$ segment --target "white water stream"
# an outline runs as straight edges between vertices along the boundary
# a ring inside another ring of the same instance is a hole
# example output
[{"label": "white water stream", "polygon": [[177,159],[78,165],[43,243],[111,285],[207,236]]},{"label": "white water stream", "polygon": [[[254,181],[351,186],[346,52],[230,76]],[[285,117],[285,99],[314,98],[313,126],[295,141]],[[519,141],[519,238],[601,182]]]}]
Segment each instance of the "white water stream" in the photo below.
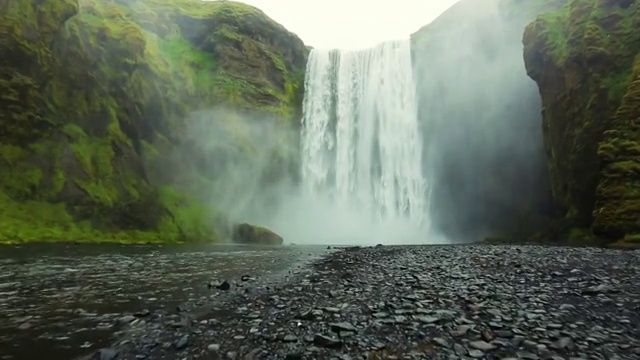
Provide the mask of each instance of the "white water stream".
[{"label": "white water stream", "polygon": [[[428,185],[422,170],[422,142],[417,116],[417,107],[412,70],[410,41],[386,42],[370,49],[354,51],[312,50],[307,66],[302,134],[302,170],[303,188],[307,199],[325,208],[327,214],[332,213],[337,217],[347,216],[362,227],[361,231],[386,242],[418,242],[423,239],[400,239],[399,228],[403,234],[410,230],[411,236],[426,235],[430,225],[428,213]],[[349,219],[327,219],[326,227],[343,226]]]}]

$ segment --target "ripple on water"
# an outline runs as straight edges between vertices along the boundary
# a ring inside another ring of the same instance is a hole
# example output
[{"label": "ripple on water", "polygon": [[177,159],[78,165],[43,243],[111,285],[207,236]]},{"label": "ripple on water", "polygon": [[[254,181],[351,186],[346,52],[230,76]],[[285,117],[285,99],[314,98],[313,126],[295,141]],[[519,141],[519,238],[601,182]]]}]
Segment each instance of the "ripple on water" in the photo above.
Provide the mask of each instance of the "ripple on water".
[{"label": "ripple on water", "polygon": [[283,247],[276,250],[256,250],[231,248],[179,249],[151,247],[145,248],[64,246],[51,248],[26,247],[3,250],[0,254],[0,343],[11,344],[8,353],[18,359],[36,358],[65,359],[85,353],[92,348],[104,345],[118,318],[124,313],[131,313],[145,309],[154,310],[166,309],[170,311],[183,302],[206,302],[213,293],[205,285],[213,279],[237,279],[246,274],[263,277],[283,271],[295,262],[323,252],[322,248]]}]

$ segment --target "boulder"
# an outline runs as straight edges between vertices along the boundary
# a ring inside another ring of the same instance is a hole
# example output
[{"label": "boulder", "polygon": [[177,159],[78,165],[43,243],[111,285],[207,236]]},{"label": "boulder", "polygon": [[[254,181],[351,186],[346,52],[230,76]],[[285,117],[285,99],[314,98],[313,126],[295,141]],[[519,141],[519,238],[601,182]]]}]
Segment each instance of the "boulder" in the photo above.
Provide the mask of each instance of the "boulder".
[{"label": "boulder", "polygon": [[263,245],[282,245],[283,241],[282,237],[274,232],[266,228],[245,223],[234,225],[232,232],[232,242],[240,244]]}]

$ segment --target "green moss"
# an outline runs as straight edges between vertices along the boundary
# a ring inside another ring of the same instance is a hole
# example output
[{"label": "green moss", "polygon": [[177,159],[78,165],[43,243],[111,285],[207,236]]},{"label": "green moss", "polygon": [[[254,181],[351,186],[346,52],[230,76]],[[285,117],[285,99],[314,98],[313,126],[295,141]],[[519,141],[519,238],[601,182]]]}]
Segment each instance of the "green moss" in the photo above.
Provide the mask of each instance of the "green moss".
[{"label": "green moss", "polygon": [[158,159],[159,153],[158,149],[155,146],[148,142],[143,140],[142,142],[141,140],[142,148],[142,154],[144,158],[148,161],[152,161]]},{"label": "green moss", "polygon": [[15,166],[27,156],[28,154],[26,150],[20,147],[12,145],[6,144],[0,144],[0,158],[9,166]]},{"label": "green moss", "polygon": [[160,188],[160,197],[162,202],[171,213],[173,221],[166,219],[163,225],[165,231],[171,230],[200,239],[209,239],[216,237],[213,227],[215,223],[210,211],[206,206],[194,199],[184,194],[177,191],[171,187],[166,186]]},{"label": "green moss", "polygon": [[568,31],[567,26],[568,7],[565,7],[557,11],[544,14],[539,16],[537,21],[539,26],[544,29],[541,34],[545,39],[547,49],[552,54],[555,61],[560,64],[565,61],[569,54],[568,39],[567,35]]},{"label": "green moss", "polygon": [[640,33],[636,32],[640,20],[640,12],[637,6],[624,7],[614,3],[595,0],[571,0],[565,8],[541,16],[527,28],[525,35],[525,62],[529,74],[539,84],[545,108],[544,127],[548,153],[554,154],[549,161],[554,198],[561,208],[575,210],[565,213],[573,224],[581,227],[590,226],[596,235],[618,239],[635,226],[634,216],[638,217],[638,186],[635,181],[640,167],[636,164],[640,149],[637,139],[640,134],[633,123],[637,117],[633,82],[636,77],[634,64],[640,52]]},{"label": "green moss", "polygon": [[0,244],[14,244],[28,242],[67,242],[71,241],[80,242],[109,242],[125,244],[156,243],[179,242],[184,240],[176,233],[169,233],[142,231],[123,231],[109,232],[97,231],[88,222],[79,222],[67,212],[64,203],[51,203],[32,201],[15,201],[5,194],[0,192]]},{"label": "green moss", "polygon": [[568,235],[568,239],[571,240],[578,240],[592,237],[592,236],[589,229],[579,228],[571,228]]},{"label": "green moss", "polygon": [[640,233],[637,233],[633,234],[627,234],[624,239],[625,240],[631,242],[635,242],[640,243]]},{"label": "green moss", "polygon": [[203,204],[186,195],[211,186],[215,179],[194,175],[187,179],[179,174],[194,166],[178,159],[171,163],[171,152],[183,142],[191,112],[222,105],[276,115],[293,125],[301,100],[295,97],[302,86],[306,52],[303,43],[253,7],[235,2],[206,3],[194,0],[81,1],[81,7],[73,0],[26,0],[7,3],[0,15],[0,34],[0,51],[14,62],[0,65],[0,124],[3,130],[0,134],[0,191],[6,216],[0,226],[0,241],[85,239],[89,241],[162,241],[218,239],[212,225],[219,225],[221,215],[209,204]]},{"label": "green moss", "polygon": [[604,87],[608,89],[610,99],[615,99],[615,101],[619,101],[624,95],[626,90],[632,79],[632,73],[630,68],[629,70],[618,73],[614,73],[607,77],[603,79],[602,84]]},{"label": "green moss", "polygon": [[197,49],[183,37],[179,34],[172,34],[163,39],[155,37],[154,40],[158,41],[159,54],[168,65],[170,71],[181,75],[180,79],[184,82],[185,87],[189,90],[191,95],[198,94],[202,96],[212,95],[215,88],[215,75],[216,65],[214,60],[211,55]]}]

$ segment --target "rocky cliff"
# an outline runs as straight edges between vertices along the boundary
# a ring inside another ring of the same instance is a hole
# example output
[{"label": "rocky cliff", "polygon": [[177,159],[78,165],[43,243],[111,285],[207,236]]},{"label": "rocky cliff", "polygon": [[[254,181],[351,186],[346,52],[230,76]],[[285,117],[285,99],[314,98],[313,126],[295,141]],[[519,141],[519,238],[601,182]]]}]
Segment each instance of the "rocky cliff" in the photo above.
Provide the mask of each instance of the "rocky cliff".
[{"label": "rocky cliff", "polygon": [[421,29],[412,36],[413,60],[419,100],[419,116],[426,145],[424,154],[426,174],[432,188],[431,201],[433,205],[434,226],[451,238],[476,240],[480,237],[502,234],[526,235],[539,230],[555,215],[551,203],[546,161],[541,130],[540,99],[536,85],[527,75],[522,56],[522,34],[526,26],[540,13],[561,7],[568,0],[462,0],[430,24]]},{"label": "rocky cliff", "polygon": [[[239,161],[228,152],[250,158],[268,135],[256,138],[243,119],[250,118],[274,126],[295,128],[303,91],[303,75],[307,51],[302,41],[254,7],[232,2],[207,3],[194,0],[0,0],[0,187],[0,241],[51,240],[101,240],[144,241],[207,240],[215,238],[216,221],[221,221],[213,199],[192,196],[214,185],[224,169],[214,164]],[[264,178],[272,178],[288,166],[280,148],[274,145],[267,156],[273,164],[265,167]],[[208,132],[222,143],[197,141],[206,136]],[[293,137],[271,141],[275,144],[296,141]]]},{"label": "rocky cliff", "polygon": [[549,161],[552,192],[555,203],[563,212],[567,227],[590,229],[593,234],[610,239],[633,238],[640,230],[640,129],[637,123],[640,117],[640,4],[633,0],[572,0],[568,5],[556,11],[540,16],[526,28],[524,38],[526,71],[538,84],[543,103],[543,127],[546,151]]}]

